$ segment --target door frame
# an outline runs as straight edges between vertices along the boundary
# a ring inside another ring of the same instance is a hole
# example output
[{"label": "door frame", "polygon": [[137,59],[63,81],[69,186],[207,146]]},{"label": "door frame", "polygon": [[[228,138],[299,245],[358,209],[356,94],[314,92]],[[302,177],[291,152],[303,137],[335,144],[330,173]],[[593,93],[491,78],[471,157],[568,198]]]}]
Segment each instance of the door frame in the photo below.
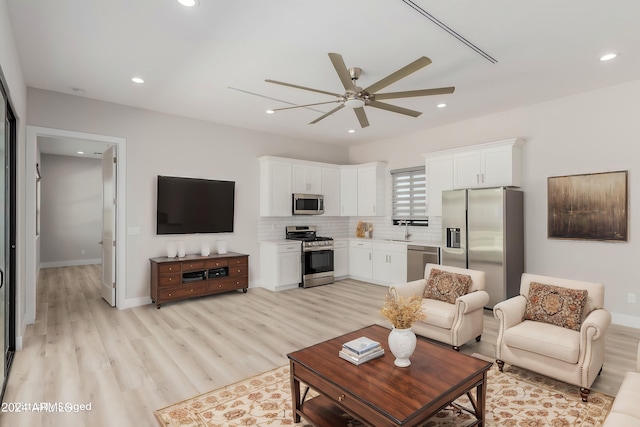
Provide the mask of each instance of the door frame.
[{"label": "door frame", "polygon": [[126,205],[126,138],[27,125],[26,130],[26,172],[25,192],[26,196],[25,223],[26,240],[25,247],[25,262],[26,266],[25,277],[25,301],[26,305],[25,324],[31,324],[35,322],[36,312],[36,284],[39,267],[39,257],[36,232],[36,184],[35,173],[37,160],[37,137],[44,137],[67,138],[91,140],[108,143],[116,146],[116,162],[117,166],[116,179],[117,202],[116,211],[116,307],[122,309],[127,308],[126,299],[126,226]]}]

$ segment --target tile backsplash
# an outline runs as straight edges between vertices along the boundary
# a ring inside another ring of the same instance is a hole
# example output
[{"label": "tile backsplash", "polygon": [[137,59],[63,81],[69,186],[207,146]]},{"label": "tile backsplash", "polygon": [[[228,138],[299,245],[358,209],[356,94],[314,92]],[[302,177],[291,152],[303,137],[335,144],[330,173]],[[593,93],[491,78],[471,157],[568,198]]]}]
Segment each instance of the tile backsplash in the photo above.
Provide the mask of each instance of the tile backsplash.
[{"label": "tile backsplash", "polygon": [[[405,234],[404,226],[392,225],[390,217],[336,217],[314,216],[295,216],[291,217],[261,217],[259,221],[258,236],[259,240],[279,240],[285,238],[285,227],[291,225],[314,225],[318,228],[317,235],[336,238],[355,237],[355,232],[358,221],[367,222],[373,224],[373,239],[403,239]],[[431,217],[429,226],[409,226],[410,240],[440,244],[442,239],[441,228],[442,224],[441,217]]]}]

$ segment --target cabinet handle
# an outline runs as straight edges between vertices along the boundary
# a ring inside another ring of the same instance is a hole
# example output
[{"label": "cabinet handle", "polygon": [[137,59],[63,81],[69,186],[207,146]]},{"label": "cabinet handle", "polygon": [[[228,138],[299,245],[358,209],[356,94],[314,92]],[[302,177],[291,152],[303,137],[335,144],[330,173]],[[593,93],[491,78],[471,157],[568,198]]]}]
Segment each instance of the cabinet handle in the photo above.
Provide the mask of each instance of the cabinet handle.
[{"label": "cabinet handle", "polygon": [[171,297],[172,295],[172,293],[168,293],[168,296]]},{"label": "cabinet handle", "polygon": [[171,271],[172,271],[172,267],[169,267],[168,270]]},{"label": "cabinet handle", "polygon": [[170,277],[169,280],[170,282],[174,279]]},{"label": "cabinet handle", "polygon": [[193,293],[194,291],[193,287],[192,289],[191,287],[190,292]]},{"label": "cabinet handle", "polygon": [[343,402],[345,399],[345,395],[343,394],[339,396],[338,399],[339,402]]},{"label": "cabinet handle", "polygon": [[371,253],[369,253],[368,256],[369,256],[369,260],[371,260]]},{"label": "cabinet handle", "polygon": [[481,174],[482,182],[483,184],[485,181],[485,174],[483,173]]}]

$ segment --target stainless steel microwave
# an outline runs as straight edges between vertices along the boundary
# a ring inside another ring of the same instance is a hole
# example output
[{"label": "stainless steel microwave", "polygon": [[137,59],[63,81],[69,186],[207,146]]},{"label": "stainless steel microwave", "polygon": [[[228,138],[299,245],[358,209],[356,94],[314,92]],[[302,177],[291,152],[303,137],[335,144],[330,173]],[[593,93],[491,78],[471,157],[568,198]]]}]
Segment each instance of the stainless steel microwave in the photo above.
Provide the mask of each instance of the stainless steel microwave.
[{"label": "stainless steel microwave", "polygon": [[318,215],[324,213],[324,196],[316,194],[308,194],[294,193],[292,196],[292,215]]}]

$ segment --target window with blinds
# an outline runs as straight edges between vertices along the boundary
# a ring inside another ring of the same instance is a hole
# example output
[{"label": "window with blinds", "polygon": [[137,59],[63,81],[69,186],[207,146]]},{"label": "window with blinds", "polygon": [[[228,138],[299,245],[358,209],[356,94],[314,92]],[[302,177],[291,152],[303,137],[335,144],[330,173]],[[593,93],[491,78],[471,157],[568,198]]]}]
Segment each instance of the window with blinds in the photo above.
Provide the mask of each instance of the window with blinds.
[{"label": "window with blinds", "polygon": [[426,175],[424,166],[410,168],[391,170],[392,182],[392,220],[394,225],[404,221],[408,221],[410,225],[415,225],[428,226],[428,218],[426,212],[427,193],[426,186]]}]

